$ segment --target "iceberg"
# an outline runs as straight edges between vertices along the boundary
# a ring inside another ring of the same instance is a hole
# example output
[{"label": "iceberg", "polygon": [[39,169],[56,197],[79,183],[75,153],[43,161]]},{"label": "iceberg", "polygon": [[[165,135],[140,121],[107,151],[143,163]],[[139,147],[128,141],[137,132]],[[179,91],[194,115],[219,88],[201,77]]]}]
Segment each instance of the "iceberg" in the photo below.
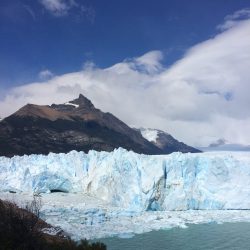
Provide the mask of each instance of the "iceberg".
[{"label": "iceberg", "polygon": [[[62,153],[58,154],[52,153],[48,155],[33,155],[15,156],[11,158],[0,157],[0,191],[23,193],[51,193],[60,191],[64,193],[77,194],[84,199],[84,194],[93,197],[112,207],[117,207],[125,213],[152,211],[175,211],[198,210],[237,210],[250,209],[250,154],[237,152],[189,153],[184,154],[179,152],[168,155],[147,155],[139,154],[120,148],[110,152],[102,152],[92,151],[88,153],[72,151],[66,154]],[[98,218],[102,218],[101,214]]]}]

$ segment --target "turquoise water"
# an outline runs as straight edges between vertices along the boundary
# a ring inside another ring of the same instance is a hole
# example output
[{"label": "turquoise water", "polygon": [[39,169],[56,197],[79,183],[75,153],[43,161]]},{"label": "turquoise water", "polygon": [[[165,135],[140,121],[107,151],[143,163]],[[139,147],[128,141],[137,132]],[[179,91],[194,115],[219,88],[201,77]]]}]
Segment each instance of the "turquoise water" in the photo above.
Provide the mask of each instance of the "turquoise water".
[{"label": "turquoise water", "polygon": [[106,244],[108,250],[214,250],[250,250],[250,223],[226,223],[218,225],[214,223],[212,224],[189,225],[187,229],[175,228],[168,230],[153,231],[145,234],[136,235],[132,238],[127,239],[123,239],[115,237],[111,238],[100,239],[100,241]]}]

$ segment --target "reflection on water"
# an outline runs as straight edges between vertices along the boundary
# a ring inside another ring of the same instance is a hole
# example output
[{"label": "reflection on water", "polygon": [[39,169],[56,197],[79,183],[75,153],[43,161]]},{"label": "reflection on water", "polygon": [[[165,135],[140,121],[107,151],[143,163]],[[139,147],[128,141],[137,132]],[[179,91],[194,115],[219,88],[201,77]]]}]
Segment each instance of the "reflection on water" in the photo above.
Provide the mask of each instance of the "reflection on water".
[{"label": "reflection on water", "polygon": [[119,238],[115,237],[113,238],[99,239],[107,245],[108,250],[214,250],[212,249],[221,250],[250,250],[250,223],[226,223],[218,225],[218,224],[213,223],[211,224],[189,225],[189,227],[185,229],[179,228],[175,228],[168,230],[153,231],[148,233],[137,235],[132,238]]}]

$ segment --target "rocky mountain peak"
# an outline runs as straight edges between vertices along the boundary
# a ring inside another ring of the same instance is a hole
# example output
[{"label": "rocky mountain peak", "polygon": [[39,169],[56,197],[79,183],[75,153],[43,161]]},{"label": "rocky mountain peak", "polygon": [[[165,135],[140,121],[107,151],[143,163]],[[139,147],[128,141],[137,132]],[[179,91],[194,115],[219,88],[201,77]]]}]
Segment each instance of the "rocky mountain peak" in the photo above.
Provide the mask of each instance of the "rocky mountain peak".
[{"label": "rocky mountain peak", "polygon": [[87,109],[91,109],[95,108],[91,101],[83,95],[81,93],[78,98],[73,100],[74,101],[70,101],[70,103],[75,104],[80,106],[78,107],[82,107]]}]

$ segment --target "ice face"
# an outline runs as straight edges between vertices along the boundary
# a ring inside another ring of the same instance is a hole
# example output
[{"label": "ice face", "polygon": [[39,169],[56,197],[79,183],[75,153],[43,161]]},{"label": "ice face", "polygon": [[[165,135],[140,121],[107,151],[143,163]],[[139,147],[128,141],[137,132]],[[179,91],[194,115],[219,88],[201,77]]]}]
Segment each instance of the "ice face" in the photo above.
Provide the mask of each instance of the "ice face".
[{"label": "ice face", "polygon": [[12,158],[0,157],[0,191],[35,192],[47,193],[55,191],[74,193],[84,193],[100,199],[113,206],[121,208],[125,211],[139,211],[155,210],[159,211],[168,210],[213,209],[250,209],[250,153],[211,153],[189,154],[175,153],[163,156],[152,156],[142,155],[120,148],[110,153],[91,151],[87,154],[80,152],[72,151],[67,154],[57,154],[51,153],[47,156],[42,155],[16,156]]}]

